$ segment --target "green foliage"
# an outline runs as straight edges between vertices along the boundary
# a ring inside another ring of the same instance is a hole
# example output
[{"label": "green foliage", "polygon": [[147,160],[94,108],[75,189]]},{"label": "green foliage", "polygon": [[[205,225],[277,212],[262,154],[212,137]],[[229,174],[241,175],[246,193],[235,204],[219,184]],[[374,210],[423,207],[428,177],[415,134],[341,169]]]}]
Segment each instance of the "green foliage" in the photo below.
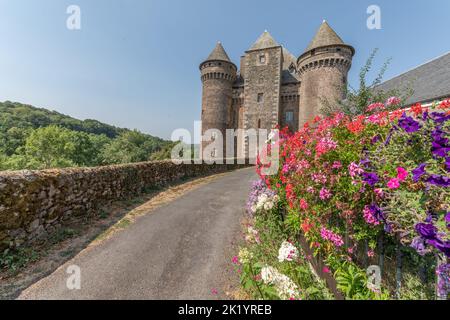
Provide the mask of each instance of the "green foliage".
[{"label": "green foliage", "polygon": [[115,127],[93,120],[82,121],[58,113],[21,104],[8,102],[0,103],[0,170],[42,169],[78,166],[94,166],[154,160],[170,159],[170,151],[174,143],[141,133],[136,130],[132,131]]},{"label": "green foliage", "polygon": [[31,248],[21,248],[17,249],[8,249],[1,253],[0,254],[0,270],[7,270],[10,274],[14,275],[22,268],[31,262],[37,261],[39,258],[39,254]]},{"label": "green foliage", "polygon": [[[241,285],[245,292],[255,299],[274,300],[279,300],[280,298],[275,287],[264,283],[261,278],[261,270],[266,266],[273,266],[282,274],[288,276],[298,287],[301,293],[301,299],[310,300],[326,300],[333,299],[332,295],[328,290],[324,282],[315,276],[309,263],[300,249],[300,253],[299,258],[291,262],[279,262],[278,257],[278,250],[282,242],[288,239],[289,233],[286,225],[282,218],[281,209],[280,205],[269,211],[260,211],[254,220],[254,227],[258,232],[259,241],[255,242],[248,242],[241,250],[245,250],[250,258],[246,261],[238,266],[240,273],[241,281]],[[294,243],[297,248],[301,247],[295,240],[289,239]]]}]

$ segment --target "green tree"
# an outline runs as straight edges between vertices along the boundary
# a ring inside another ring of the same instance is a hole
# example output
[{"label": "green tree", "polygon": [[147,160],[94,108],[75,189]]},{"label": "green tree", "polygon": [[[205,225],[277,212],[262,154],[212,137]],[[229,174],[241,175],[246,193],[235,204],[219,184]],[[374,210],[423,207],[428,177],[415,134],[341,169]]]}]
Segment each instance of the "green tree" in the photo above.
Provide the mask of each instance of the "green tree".
[{"label": "green tree", "polygon": [[121,134],[115,139],[110,142],[103,150],[102,154],[104,162],[114,164],[148,161],[152,153],[159,151],[161,147],[155,140],[144,134],[136,130],[132,131],[128,131]]}]

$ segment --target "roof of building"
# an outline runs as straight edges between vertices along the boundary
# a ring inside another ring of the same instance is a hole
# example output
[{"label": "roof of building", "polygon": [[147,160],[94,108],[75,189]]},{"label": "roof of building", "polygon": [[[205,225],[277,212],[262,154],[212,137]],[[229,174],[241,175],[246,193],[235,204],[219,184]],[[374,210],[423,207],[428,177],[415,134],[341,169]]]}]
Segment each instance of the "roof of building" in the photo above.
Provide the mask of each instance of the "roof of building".
[{"label": "roof of building", "polygon": [[376,87],[376,89],[380,89],[387,92],[393,90],[405,91],[406,90],[412,90],[412,96],[407,99],[406,104],[422,103],[450,97],[450,52],[430,61],[385,82]]},{"label": "roof of building", "polygon": [[205,61],[218,60],[224,61],[231,62],[231,61],[225,50],[222,45],[219,41],[211,53]]},{"label": "roof of building", "polygon": [[258,50],[280,46],[267,30],[256,40],[256,41],[249,50],[250,51],[254,50]]},{"label": "roof of building", "polygon": [[305,51],[305,52],[321,47],[335,45],[346,45],[343,41],[325,20],[324,20],[313,39],[310,43]]},{"label": "roof of building", "polygon": [[283,69],[288,70],[292,63],[295,65],[297,60],[297,58],[284,47],[282,48],[283,52]]}]

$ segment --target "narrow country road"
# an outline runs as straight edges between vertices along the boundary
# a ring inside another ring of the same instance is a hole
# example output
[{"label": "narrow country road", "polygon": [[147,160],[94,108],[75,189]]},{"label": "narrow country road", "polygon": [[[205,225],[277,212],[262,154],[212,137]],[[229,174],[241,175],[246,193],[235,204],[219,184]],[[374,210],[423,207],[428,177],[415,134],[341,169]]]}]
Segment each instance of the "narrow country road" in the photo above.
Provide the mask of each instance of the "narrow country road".
[{"label": "narrow country road", "polygon": [[[256,177],[253,167],[232,172],[181,197],[168,204],[140,217],[132,224],[98,245],[89,247],[53,273],[22,292],[19,299],[203,299],[226,298],[224,292],[231,269],[230,258],[233,252],[232,244],[239,238],[241,220],[244,214],[245,206],[251,183]],[[66,283],[70,275],[66,273],[70,265],[79,266],[81,271],[81,290],[69,290]],[[217,290],[217,294],[211,292]]]}]

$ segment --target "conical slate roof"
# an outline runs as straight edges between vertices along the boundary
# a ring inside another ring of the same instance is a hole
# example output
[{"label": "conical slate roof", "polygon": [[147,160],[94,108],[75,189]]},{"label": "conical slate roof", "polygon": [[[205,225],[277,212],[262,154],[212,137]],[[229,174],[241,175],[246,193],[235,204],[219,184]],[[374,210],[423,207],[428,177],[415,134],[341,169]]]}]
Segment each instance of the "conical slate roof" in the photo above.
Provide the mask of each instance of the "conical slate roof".
[{"label": "conical slate roof", "polygon": [[206,60],[207,61],[215,60],[219,60],[224,61],[231,62],[231,61],[225,50],[222,45],[221,42],[218,42],[216,46]]},{"label": "conical slate roof", "polygon": [[268,31],[266,30],[256,41],[249,50],[250,51],[254,50],[258,50],[275,47],[280,46],[274,39]]},{"label": "conical slate roof", "polygon": [[305,51],[305,52],[321,47],[333,45],[345,45],[343,41],[325,20],[324,20],[315,36]]}]

